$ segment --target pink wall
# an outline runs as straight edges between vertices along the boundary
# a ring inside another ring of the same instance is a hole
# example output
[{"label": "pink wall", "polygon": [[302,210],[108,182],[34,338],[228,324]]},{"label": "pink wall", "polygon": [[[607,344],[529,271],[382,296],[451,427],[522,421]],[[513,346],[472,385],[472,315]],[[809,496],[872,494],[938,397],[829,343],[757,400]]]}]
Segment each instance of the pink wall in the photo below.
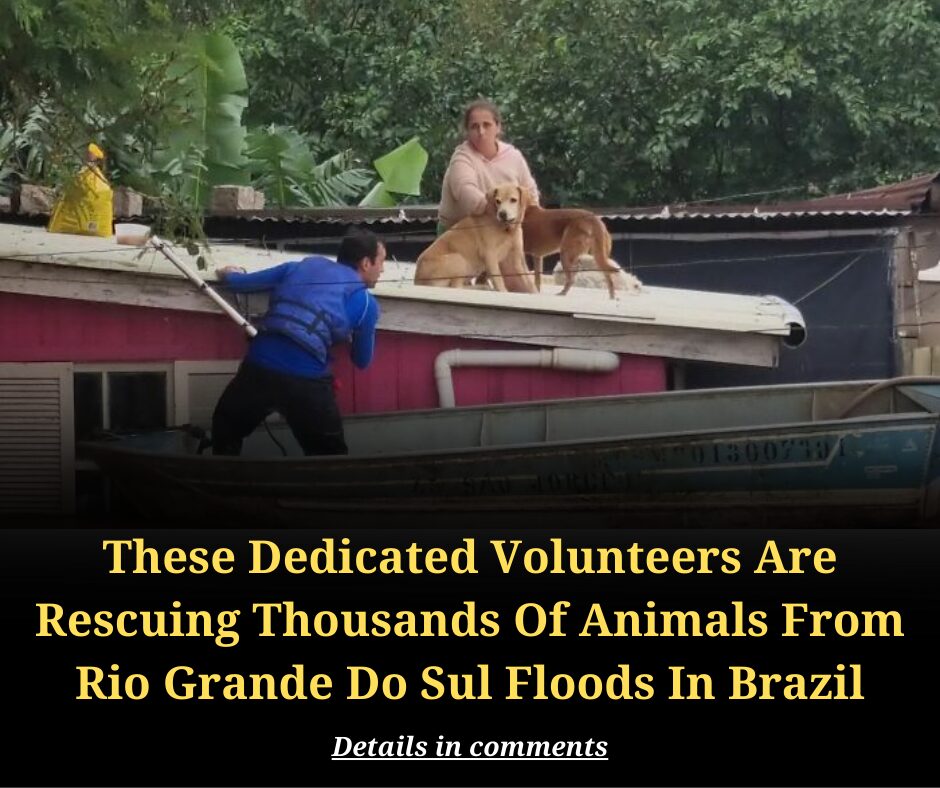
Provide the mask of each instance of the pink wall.
[{"label": "pink wall", "polygon": [[[244,334],[228,317],[217,315],[0,293],[0,361],[155,362],[241,358],[246,346]],[[339,405],[344,413],[436,407],[439,402],[432,368],[437,354],[449,349],[530,349],[534,346],[446,337],[379,332],[374,363],[365,371],[355,370],[344,351],[339,352],[334,367]],[[616,372],[598,374],[522,368],[460,368],[453,371],[457,405],[465,405],[537,399],[662,391],[666,389],[666,365],[663,358],[622,354],[620,367]]]},{"label": "pink wall", "polygon": [[[535,349],[525,345],[447,337],[380,332],[374,361],[366,371],[356,370],[345,354],[339,354],[334,367],[339,386],[338,399],[343,412],[378,411],[433,407],[439,405],[433,366],[437,354],[450,349]],[[666,365],[662,358],[622,354],[620,369],[610,373],[582,373],[548,369],[466,367],[453,370],[456,405],[467,405],[555,398],[663,391],[666,387]]]},{"label": "pink wall", "polygon": [[227,318],[210,314],[138,307],[94,302],[0,293],[0,361],[145,362],[239,358],[245,351],[245,341],[237,326]]}]

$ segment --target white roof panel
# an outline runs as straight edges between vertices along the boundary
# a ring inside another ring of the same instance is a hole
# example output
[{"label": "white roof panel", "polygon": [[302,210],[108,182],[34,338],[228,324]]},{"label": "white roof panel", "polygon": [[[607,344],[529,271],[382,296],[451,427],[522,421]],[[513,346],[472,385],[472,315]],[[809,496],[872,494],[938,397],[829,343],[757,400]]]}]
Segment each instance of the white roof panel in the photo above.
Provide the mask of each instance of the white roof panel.
[{"label": "white roof panel", "polygon": [[[683,289],[643,286],[639,293],[618,292],[614,300],[609,299],[605,288],[574,288],[564,297],[559,297],[560,286],[554,284],[551,275],[542,276],[543,292],[537,295],[498,292],[485,290],[426,287],[412,284],[414,263],[389,260],[374,294],[381,298],[439,304],[456,304],[519,312],[533,312],[608,322],[788,336],[795,326],[806,326],[798,308],[773,295],[743,295]],[[0,224],[0,259],[51,264],[67,268],[100,269],[180,278],[184,275],[156,249],[117,245],[116,239],[52,233],[41,227]],[[206,270],[197,271],[197,259],[179,247],[173,247],[178,257],[212,284],[216,279],[215,268],[236,264],[251,272],[301,257],[297,252],[281,252],[237,245],[216,244],[206,254]]]}]

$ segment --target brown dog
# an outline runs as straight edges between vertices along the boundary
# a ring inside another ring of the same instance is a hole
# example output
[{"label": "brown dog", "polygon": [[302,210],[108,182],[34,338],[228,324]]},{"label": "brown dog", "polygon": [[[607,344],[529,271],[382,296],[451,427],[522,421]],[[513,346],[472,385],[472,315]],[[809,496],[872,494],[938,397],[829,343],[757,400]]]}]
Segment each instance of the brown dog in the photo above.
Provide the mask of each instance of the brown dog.
[{"label": "brown dog", "polygon": [[503,184],[496,187],[489,193],[485,213],[464,218],[452,226],[418,256],[414,280],[414,284],[461,288],[470,284],[483,273],[499,291],[536,292],[523,253],[522,223],[530,201],[528,190],[513,184]]},{"label": "brown dog", "polygon": [[560,295],[566,294],[574,282],[575,275],[579,268],[578,258],[588,253],[593,257],[598,270],[604,273],[611,299],[615,297],[615,287],[613,278],[619,267],[610,262],[612,243],[609,233],[601,220],[590,211],[579,209],[545,209],[533,204],[525,214],[523,226],[525,252],[533,256],[535,265],[535,286],[538,291],[541,287],[542,260],[546,256],[560,251],[560,261],[565,273],[565,283]]}]

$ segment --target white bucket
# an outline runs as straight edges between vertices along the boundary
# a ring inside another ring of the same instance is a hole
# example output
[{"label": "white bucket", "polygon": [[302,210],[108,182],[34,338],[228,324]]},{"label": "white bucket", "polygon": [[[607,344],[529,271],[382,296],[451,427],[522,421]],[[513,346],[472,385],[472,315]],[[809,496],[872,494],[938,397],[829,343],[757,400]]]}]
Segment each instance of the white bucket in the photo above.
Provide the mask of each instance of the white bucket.
[{"label": "white bucket", "polygon": [[118,244],[126,245],[141,246],[145,244],[150,236],[151,231],[149,226],[140,224],[128,223],[117,223],[115,226],[115,237]]}]

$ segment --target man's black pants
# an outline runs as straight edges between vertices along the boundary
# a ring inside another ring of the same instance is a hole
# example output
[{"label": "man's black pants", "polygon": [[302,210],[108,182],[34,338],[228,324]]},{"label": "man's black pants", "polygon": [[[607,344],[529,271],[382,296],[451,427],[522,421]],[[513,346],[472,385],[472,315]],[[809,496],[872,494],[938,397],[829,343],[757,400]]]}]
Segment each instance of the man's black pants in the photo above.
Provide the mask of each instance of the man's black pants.
[{"label": "man's black pants", "polygon": [[243,439],[253,432],[266,416],[275,411],[283,416],[306,455],[330,455],[347,453],[341,416],[335,400],[332,375],[319,378],[303,378],[273,371],[244,360],[236,375],[224,391],[213,414],[212,431],[213,453],[217,455],[240,455]]}]

